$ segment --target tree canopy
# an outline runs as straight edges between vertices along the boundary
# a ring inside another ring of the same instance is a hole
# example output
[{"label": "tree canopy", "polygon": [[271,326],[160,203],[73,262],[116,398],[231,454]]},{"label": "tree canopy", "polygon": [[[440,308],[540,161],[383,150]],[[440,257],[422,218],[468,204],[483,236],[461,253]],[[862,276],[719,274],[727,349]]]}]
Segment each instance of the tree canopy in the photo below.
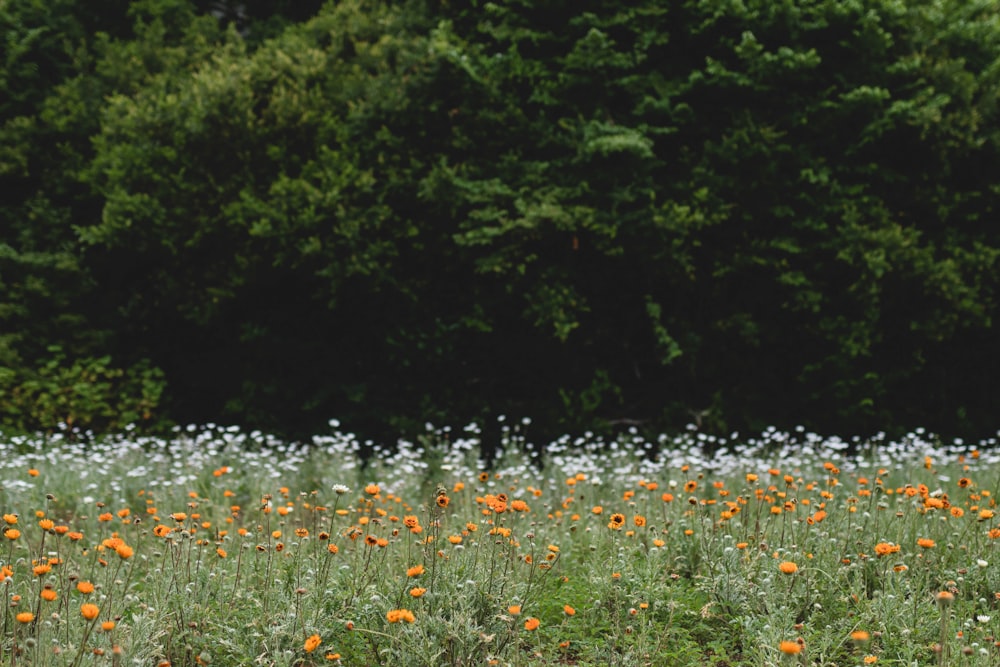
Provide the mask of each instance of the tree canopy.
[{"label": "tree canopy", "polygon": [[667,429],[692,421],[713,430],[801,424],[825,430],[867,432],[920,425],[952,434],[982,434],[997,428],[999,184],[1000,18],[989,1],[815,0],[683,0],[618,3],[599,0],[255,2],[25,0],[0,6],[0,188],[0,412],[10,427],[49,428],[59,421],[110,429],[130,420],[231,421],[303,436],[335,416],[361,431],[516,414],[555,430],[634,424]]}]

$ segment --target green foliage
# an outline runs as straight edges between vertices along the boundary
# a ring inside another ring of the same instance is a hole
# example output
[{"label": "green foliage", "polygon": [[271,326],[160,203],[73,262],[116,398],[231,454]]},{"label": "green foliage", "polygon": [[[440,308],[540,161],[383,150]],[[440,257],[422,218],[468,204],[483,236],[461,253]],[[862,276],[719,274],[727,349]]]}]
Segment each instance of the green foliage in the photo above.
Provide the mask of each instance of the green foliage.
[{"label": "green foliage", "polygon": [[0,414],[5,425],[24,432],[47,431],[59,425],[90,431],[106,432],[123,429],[127,425],[162,419],[156,412],[165,386],[162,372],[143,363],[126,368],[112,367],[110,357],[69,359],[61,348],[54,346],[48,349],[49,356],[40,367],[28,370],[0,366]]},{"label": "green foliage", "polygon": [[705,424],[743,428],[794,422],[864,431],[922,423],[942,431],[983,431],[995,416],[993,327],[998,314],[997,188],[988,169],[1000,159],[997,94],[1000,83],[1000,23],[988,2],[690,0],[670,3],[426,2],[247,3],[152,0],[102,3],[95,17],[75,1],[5,5],[0,12],[7,45],[0,81],[0,183],[3,187],[0,280],[16,287],[0,298],[0,320],[8,325],[0,353],[9,363],[38,368],[46,345],[58,344],[87,358],[147,359],[167,375],[173,417],[185,420],[230,420],[305,434],[335,414],[364,429],[510,413],[532,414],[545,428],[584,428],[619,422],[677,425],[694,415]]}]

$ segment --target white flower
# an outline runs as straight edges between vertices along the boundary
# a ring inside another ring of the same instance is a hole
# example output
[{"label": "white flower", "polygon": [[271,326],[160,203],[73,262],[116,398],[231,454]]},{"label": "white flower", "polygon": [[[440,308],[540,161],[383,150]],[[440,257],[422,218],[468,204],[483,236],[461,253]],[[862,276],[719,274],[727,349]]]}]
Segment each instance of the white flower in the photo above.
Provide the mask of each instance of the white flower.
[{"label": "white flower", "polygon": [[977,615],[976,617],[977,621],[984,624],[990,621],[991,617],[988,615]]},{"label": "white flower", "polygon": [[342,495],[350,492],[350,488],[348,486],[341,484],[335,484],[332,488],[333,491],[339,495]]},{"label": "white flower", "polygon": [[985,568],[989,565],[988,561],[987,561],[983,559],[978,559],[977,561],[977,565],[981,568]]}]

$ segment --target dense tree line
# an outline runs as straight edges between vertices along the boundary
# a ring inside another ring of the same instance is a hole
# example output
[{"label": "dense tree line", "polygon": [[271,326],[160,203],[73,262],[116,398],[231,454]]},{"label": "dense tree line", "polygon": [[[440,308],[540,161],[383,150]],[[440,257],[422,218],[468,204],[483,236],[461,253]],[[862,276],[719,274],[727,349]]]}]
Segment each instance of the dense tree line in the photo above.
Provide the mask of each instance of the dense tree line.
[{"label": "dense tree line", "polygon": [[394,430],[428,420],[455,424],[501,413],[532,416],[543,428],[572,429],[636,423],[666,429],[696,420],[706,429],[758,428],[771,423],[856,433],[921,425],[951,434],[982,434],[996,429],[998,341],[1000,18],[990,1],[814,0],[670,0],[362,1],[21,0],[0,5],[0,413],[8,428],[47,429],[60,422],[100,429],[173,420],[235,422],[294,435],[315,431],[334,415],[360,431]]}]

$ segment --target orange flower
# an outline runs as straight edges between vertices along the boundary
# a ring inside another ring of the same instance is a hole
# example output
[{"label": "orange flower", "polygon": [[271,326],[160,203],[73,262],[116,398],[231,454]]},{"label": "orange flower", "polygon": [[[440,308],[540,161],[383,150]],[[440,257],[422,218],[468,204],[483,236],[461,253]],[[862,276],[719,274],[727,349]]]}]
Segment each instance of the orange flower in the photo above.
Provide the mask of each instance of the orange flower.
[{"label": "orange flower", "polygon": [[779,650],[786,655],[796,655],[800,653],[803,647],[798,642],[786,640],[779,643]]},{"label": "orange flower", "polygon": [[567,604],[563,607],[564,614],[568,616],[573,616],[577,613],[576,612],[574,608]]},{"label": "orange flower", "polygon": [[421,597],[425,594],[427,589],[422,587],[415,587],[410,589],[409,593],[412,597],[417,598]]},{"label": "orange flower", "polygon": [[449,504],[450,500],[448,496],[444,493],[437,495],[435,502],[441,508],[446,508]]},{"label": "orange flower", "polygon": [[115,549],[118,556],[124,560],[131,558],[134,554],[133,548],[125,544],[119,544]]},{"label": "orange flower", "polygon": [[56,591],[49,588],[44,588],[40,593],[40,597],[44,600],[48,601],[52,601],[56,600],[58,596]]},{"label": "orange flower", "polygon": [[14,514],[4,514],[3,517],[4,520],[7,524],[12,525],[16,524],[18,521],[18,515]]},{"label": "orange flower", "polygon": [[799,569],[796,563],[789,561],[784,561],[779,564],[779,570],[784,574],[790,575],[795,573]]},{"label": "orange flower", "polygon": [[610,520],[608,524],[608,528],[615,530],[620,530],[624,524],[626,519],[624,515],[620,513],[615,513],[611,515]]},{"label": "orange flower", "polygon": [[513,616],[518,616],[521,612],[521,605],[512,605],[508,607],[508,613]]},{"label": "orange flower", "polygon": [[636,527],[642,527],[646,526],[646,518],[641,515],[635,515],[633,518],[633,522]]},{"label": "orange flower", "polygon": [[851,639],[857,642],[865,642],[870,639],[870,635],[867,631],[861,630],[854,630],[850,635]]},{"label": "orange flower", "polygon": [[21,533],[18,529],[10,528],[4,531],[4,536],[10,540],[16,540],[20,537]]},{"label": "orange flower", "polygon": [[32,612],[25,611],[17,614],[15,618],[20,623],[24,624],[31,623],[35,618]]},{"label": "orange flower", "polygon": [[112,631],[116,626],[116,622],[108,620],[101,623],[101,627],[103,631],[108,632]]},{"label": "orange flower", "polygon": [[42,519],[39,523],[39,525],[42,529],[47,531],[53,529],[55,523],[50,519]]},{"label": "orange flower", "polygon": [[376,495],[380,492],[380,488],[378,484],[373,483],[369,483],[365,488],[365,492],[372,496]]},{"label": "orange flower", "polygon": [[933,539],[925,538],[919,538],[917,541],[917,545],[921,547],[926,549],[934,547],[936,543]]},{"label": "orange flower", "polygon": [[420,575],[424,573],[426,568],[421,564],[410,567],[407,571],[407,577],[415,577]]},{"label": "orange flower", "polygon": [[530,631],[534,631],[539,627],[540,623],[539,619],[531,617],[525,621],[524,626],[525,630]]},{"label": "orange flower", "polygon": [[79,581],[77,584],[77,590],[84,595],[88,595],[94,592],[95,588],[93,584],[88,581]]},{"label": "orange flower", "polygon": [[393,623],[403,622],[412,623],[415,621],[415,616],[411,611],[404,609],[396,609],[394,610],[390,610],[386,615],[388,622]]},{"label": "orange flower", "polygon": [[90,603],[84,603],[80,608],[80,612],[83,617],[84,618],[89,621],[96,619],[100,611],[97,605]]},{"label": "orange flower", "polygon": [[306,653],[310,653],[316,649],[321,643],[321,637],[317,634],[313,634],[306,639],[304,645],[304,650]]},{"label": "orange flower", "polygon": [[877,556],[880,557],[896,553],[900,551],[900,546],[885,542],[881,542],[876,544],[874,549]]}]

